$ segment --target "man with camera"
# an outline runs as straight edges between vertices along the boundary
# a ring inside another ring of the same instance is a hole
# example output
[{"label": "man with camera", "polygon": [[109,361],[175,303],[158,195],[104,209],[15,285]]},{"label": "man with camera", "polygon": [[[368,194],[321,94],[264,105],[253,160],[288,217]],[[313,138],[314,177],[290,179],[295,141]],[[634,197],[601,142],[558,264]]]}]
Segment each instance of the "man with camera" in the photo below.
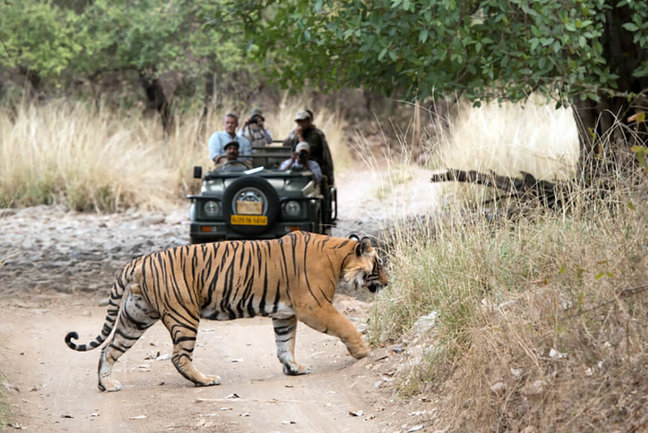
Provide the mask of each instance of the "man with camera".
[{"label": "man with camera", "polygon": [[296,145],[295,151],[291,154],[291,158],[283,161],[279,168],[283,170],[295,169],[300,170],[307,170],[312,172],[315,177],[316,183],[320,183],[322,179],[322,171],[319,165],[316,161],[310,160],[310,147],[308,143],[304,142],[301,142]]},{"label": "man with camera", "polygon": [[319,165],[323,174],[327,177],[327,181],[328,185],[334,185],[333,164],[332,156],[324,133],[313,124],[313,113],[309,110],[304,110],[296,113],[295,120],[297,126],[283,142],[284,146],[295,150],[297,145],[302,142],[308,143],[310,147],[310,155]]},{"label": "man with camera", "polygon": [[268,129],[265,129],[264,124],[265,120],[260,109],[259,108],[255,108],[250,111],[250,116],[246,121],[243,126],[238,132],[238,135],[245,137],[250,142],[253,147],[262,147],[272,143],[272,137]]}]

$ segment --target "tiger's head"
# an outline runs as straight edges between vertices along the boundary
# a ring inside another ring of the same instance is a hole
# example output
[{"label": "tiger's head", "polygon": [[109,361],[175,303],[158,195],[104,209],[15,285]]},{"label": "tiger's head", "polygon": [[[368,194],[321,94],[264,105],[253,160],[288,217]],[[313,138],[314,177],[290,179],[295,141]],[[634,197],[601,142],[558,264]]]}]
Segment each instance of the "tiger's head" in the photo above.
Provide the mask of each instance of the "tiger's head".
[{"label": "tiger's head", "polygon": [[346,283],[353,285],[356,290],[362,287],[367,288],[372,293],[377,291],[388,284],[387,279],[383,269],[382,261],[373,247],[369,238],[364,237],[358,241],[353,254],[352,252],[343,267],[343,271],[342,275]]}]

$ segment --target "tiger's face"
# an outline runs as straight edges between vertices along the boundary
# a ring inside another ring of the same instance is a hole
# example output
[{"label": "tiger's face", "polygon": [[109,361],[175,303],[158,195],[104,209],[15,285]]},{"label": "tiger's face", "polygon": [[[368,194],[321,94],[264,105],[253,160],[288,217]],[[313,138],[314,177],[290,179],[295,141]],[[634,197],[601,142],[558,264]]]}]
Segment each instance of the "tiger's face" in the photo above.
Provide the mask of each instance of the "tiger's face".
[{"label": "tiger's face", "polygon": [[382,265],[382,260],[378,256],[376,250],[372,248],[369,238],[365,237],[359,241],[355,249],[355,254],[344,268],[343,275],[343,279],[348,283],[352,284],[356,290],[363,287],[374,293],[387,285],[388,281]]}]

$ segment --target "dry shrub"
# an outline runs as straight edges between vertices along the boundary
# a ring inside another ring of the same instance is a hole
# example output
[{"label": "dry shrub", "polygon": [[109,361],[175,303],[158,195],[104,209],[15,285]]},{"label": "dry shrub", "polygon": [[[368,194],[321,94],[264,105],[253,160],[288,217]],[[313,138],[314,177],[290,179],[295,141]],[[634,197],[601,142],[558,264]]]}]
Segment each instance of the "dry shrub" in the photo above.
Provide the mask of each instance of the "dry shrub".
[{"label": "dry shrub", "polygon": [[611,431],[637,428],[640,432],[648,426],[645,390],[648,385],[646,330],[647,297],[643,293],[632,299],[619,299],[614,288],[607,283],[583,292],[591,299],[578,307],[557,287],[536,287],[517,297],[510,306],[485,308],[469,333],[471,343],[452,375],[440,388],[441,395],[448,395],[441,402],[441,424],[452,426],[451,431],[519,431],[532,425],[536,432]]},{"label": "dry shrub", "polygon": [[[590,190],[582,193],[569,209],[560,214],[540,208],[523,218],[490,220],[457,215],[452,222],[423,227],[414,236],[396,233],[390,258],[390,286],[377,299],[372,311],[369,335],[373,342],[396,341],[408,332],[420,317],[437,311],[437,324],[422,341],[425,357],[404,376],[401,390],[407,394],[425,390],[437,393],[440,399],[435,427],[456,431],[509,432],[533,426],[536,432],[579,431],[611,431],[629,426],[644,430],[648,424],[645,388],[648,384],[648,270],[648,206],[644,198],[648,192],[647,184],[626,179],[603,199],[591,200]],[[619,295],[621,288],[644,287],[628,296]]]},{"label": "dry shrub", "polygon": [[[425,392],[436,401],[434,414],[428,420],[430,431],[461,432],[549,432],[648,431],[648,368],[648,257],[648,180],[644,171],[633,172],[626,169],[598,182],[606,189],[572,187],[569,206],[551,212],[539,204],[516,210],[509,215],[478,206],[473,195],[467,207],[451,202],[440,215],[428,215],[407,226],[396,220],[388,240],[390,285],[377,297],[370,313],[369,339],[373,344],[409,343],[407,359],[399,361],[400,392],[405,395]],[[469,136],[449,128],[441,150],[449,168],[495,170],[500,174],[515,175],[521,169],[543,179],[572,178],[577,148],[573,147],[563,158],[531,153],[516,161],[515,146],[502,149],[485,146],[493,140],[486,129],[518,128],[519,111],[511,109],[507,115],[485,117],[483,122],[466,122],[474,128]],[[572,137],[576,146],[575,127],[558,113],[565,123],[563,127],[551,120],[531,121],[537,130],[527,132],[536,137]],[[419,325],[432,316],[435,324],[429,329]],[[558,145],[551,152],[559,156],[566,146]],[[518,137],[518,144],[534,142]],[[640,289],[623,292],[624,287]],[[572,161],[565,168],[561,161]]]}]

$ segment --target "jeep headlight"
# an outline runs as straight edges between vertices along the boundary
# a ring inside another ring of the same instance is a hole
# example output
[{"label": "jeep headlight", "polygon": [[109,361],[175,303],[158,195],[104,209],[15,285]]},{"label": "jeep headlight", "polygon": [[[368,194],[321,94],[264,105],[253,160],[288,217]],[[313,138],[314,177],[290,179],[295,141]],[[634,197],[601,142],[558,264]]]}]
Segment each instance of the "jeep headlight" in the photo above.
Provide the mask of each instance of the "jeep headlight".
[{"label": "jeep headlight", "polygon": [[220,211],[220,205],[218,202],[211,200],[207,201],[203,204],[203,210],[205,214],[209,217],[213,217],[219,215]]},{"label": "jeep headlight", "polygon": [[285,213],[289,216],[295,217],[296,216],[300,215],[301,211],[301,204],[297,201],[291,200],[284,203],[283,208]]}]

